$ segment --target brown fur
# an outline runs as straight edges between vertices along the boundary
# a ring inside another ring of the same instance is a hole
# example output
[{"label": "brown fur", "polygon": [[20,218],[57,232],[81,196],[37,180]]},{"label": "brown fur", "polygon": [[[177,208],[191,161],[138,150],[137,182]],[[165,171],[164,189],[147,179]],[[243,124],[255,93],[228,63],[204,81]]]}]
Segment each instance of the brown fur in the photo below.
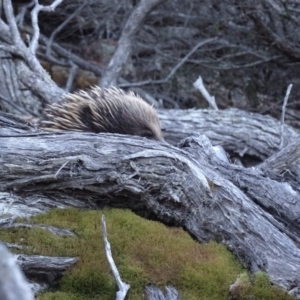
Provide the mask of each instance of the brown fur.
[{"label": "brown fur", "polygon": [[65,130],[82,131],[88,131],[98,133],[102,132],[135,135],[141,136],[163,141],[163,138],[157,114],[154,108],[148,104],[140,97],[131,91],[127,92],[116,88],[112,88],[104,89],[96,86],[86,91],[81,90],[75,93],[66,94],[61,102],[50,105],[43,112],[40,123],[40,127],[46,130],[53,131]]}]

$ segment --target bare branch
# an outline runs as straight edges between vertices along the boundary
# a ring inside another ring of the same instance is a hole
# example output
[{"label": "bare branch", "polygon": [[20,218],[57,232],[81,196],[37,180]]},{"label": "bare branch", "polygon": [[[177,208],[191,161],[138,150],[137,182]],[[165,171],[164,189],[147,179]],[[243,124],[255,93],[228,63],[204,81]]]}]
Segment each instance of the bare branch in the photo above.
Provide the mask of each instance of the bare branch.
[{"label": "bare branch", "polygon": [[31,16],[32,24],[34,31],[32,40],[30,45],[30,49],[33,54],[35,54],[38,46],[39,37],[40,35],[40,31],[38,23],[38,15],[40,11],[46,11],[50,12],[55,10],[54,9],[64,0],[55,0],[51,5],[47,6],[40,5],[38,2],[38,0],[35,0],[35,6],[31,12]]},{"label": "bare branch", "polygon": [[278,32],[271,30],[264,21],[262,16],[260,16],[258,12],[257,12],[249,14],[251,15],[254,20],[257,26],[263,33],[266,37],[269,40],[276,45],[278,49],[287,54],[299,60],[300,56],[300,52],[297,47],[294,46],[285,36],[281,36]]},{"label": "bare branch", "polygon": [[150,11],[165,0],[141,0],[129,17],[125,25],[118,43],[118,46],[110,62],[104,75],[100,80],[99,85],[104,87],[113,86],[117,86],[117,81],[124,66],[131,54],[132,50],[132,46],[135,35],[140,28],[144,20]]},{"label": "bare branch", "polygon": [[166,78],[165,80],[168,81],[176,72],[188,59],[190,56],[196,52],[198,48],[203,46],[208,43],[215,41],[218,38],[211,38],[209,39],[208,39],[198,42],[196,46],[194,46],[182,60],[174,67]]},{"label": "bare branch", "polygon": [[3,0],[4,2],[4,9],[9,25],[11,36],[14,43],[20,50],[24,50],[25,46],[26,47],[24,43],[21,38],[16,22],[13,11],[11,0]]},{"label": "bare branch", "polygon": [[[9,33],[7,30],[6,24],[1,21],[0,25],[0,29],[4,34],[6,39],[11,41],[7,41],[8,43],[13,44],[11,48],[2,49],[10,52],[22,57],[26,62],[32,71],[36,72],[45,80],[51,81],[49,77],[45,71],[41,66],[34,53],[27,48],[25,44],[21,38],[16,22],[13,12],[12,5],[10,0],[4,0],[4,6],[6,17],[9,23]],[[36,25],[38,27],[37,22]],[[61,1],[63,0],[58,0]]]},{"label": "bare branch", "polygon": [[151,84],[160,84],[167,83],[181,66],[186,62],[191,55],[195,53],[198,48],[203,46],[211,42],[213,42],[217,40],[217,38],[210,38],[201,41],[195,46],[192,49],[176,66],[172,69],[165,79],[157,80],[148,80],[134,83],[126,84],[119,84],[120,87],[134,87],[146,85]]},{"label": "bare branch", "polygon": [[210,95],[205,87],[201,76],[199,76],[199,77],[194,84],[193,84],[196,89],[198,89],[203,96],[207,101],[209,104],[210,108],[215,109],[213,110],[218,110],[217,103],[216,105],[215,97]]},{"label": "bare branch", "polygon": [[291,90],[293,86],[293,84],[290,84],[287,89],[282,108],[281,123],[281,135],[279,148],[281,149],[283,147],[284,135],[283,137],[284,127],[284,121],[286,109],[286,107]]},{"label": "bare branch", "polygon": [[112,257],[111,248],[110,244],[107,238],[107,234],[105,218],[103,214],[102,216],[102,222],[103,238],[105,246],[105,250],[108,261],[118,286],[119,290],[117,293],[116,300],[124,300],[130,287],[130,285],[122,281],[120,275]]},{"label": "bare branch", "polygon": [[24,24],[24,18],[27,11],[27,10],[33,6],[35,2],[35,0],[32,0],[31,2],[23,6],[22,7],[19,13],[16,17],[16,21],[19,25],[20,26],[22,27]]},{"label": "bare branch", "polygon": [[67,19],[59,26],[52,32],[51,36],[47,45],[46,54],[46,55],[50,57],[51,55],[51,47],[54,39],[57,34],[70,22],[73,18],[79,14],[79,13],[88,3],[89,2],[85,1],[70,15],[69,15]]},{"label": "bare branch", "polygon": [[[54,42],[53,41],[52,47],[58,54],[70,61],[86,70],[90,70],[90,71],[95,73],[97,76],[101,76],[103,74],[103,70],[100,67],[93,64],[70,52],[70,51],[64,48],[58,44]],[[43,35],[40,35],[40,39],[43,44],[48,45],[49,41],[47,37]],[[53,61],[51,57],[46,58],[50,60],[48,61]],[[59,62],[55,59],[56,63],[62,64],[62,62]],[[27,27],[27,31],[30,32],[30,31]]]},{"label": "bare branch", "polygon": [[71,61],[70,63],[72,67],[71,68],[68,78],[65,89],[66,92],[69,92],[71,89],[73,82],[74,79],[76,75],[78,70],[78,66]]}]

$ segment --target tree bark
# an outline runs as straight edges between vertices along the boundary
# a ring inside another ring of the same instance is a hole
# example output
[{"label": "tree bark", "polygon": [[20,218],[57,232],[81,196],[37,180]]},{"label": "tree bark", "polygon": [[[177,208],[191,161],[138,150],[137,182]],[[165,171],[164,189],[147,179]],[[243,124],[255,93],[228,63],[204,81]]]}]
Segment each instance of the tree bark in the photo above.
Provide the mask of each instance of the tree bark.
[{"label": "tree bark", "polygon": [[[236,109],[229,109],[216,111],[207,109],[199,110],[192,109],[188,110],[181,110],[159,110],[159,116],[165,138],[169,143],[176,144],[182,139],[196,132],[204,134],[211,140],[214,145],[222,145],[226,150],[238,154],[242,157],[245,154],[252,155],[264,160],[275,152],[279,150],[280,142],[280,133],[281,123],[277,120],[269,116],[255,113],[251,113]],[[299,135],[299,131],[287,125],[284,125],[283,138],[284,136],[284,145],[286,145],[294,140]]]}]

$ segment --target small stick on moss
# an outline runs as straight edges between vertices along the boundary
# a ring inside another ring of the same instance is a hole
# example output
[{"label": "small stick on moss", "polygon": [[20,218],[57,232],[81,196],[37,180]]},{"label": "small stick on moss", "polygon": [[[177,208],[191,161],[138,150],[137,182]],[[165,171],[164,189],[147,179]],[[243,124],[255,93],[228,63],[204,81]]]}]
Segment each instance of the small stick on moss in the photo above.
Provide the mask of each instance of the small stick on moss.
[{"label": "small stick on moss", "polygon": [[210,95],[205,87],[201,76],[199,76],[199,78],[193,84],[196,89],[198,89],[203,96],[209,104],[210,108],[215,109],[213,110],[218,110],[217,103],[216,105],[215,97]]},{"label": "small stick on moss", "polygon": [[124,300],[130,287],[130,285],[122,281],[120,275],[112,257],[111,249],[110,244],[107,238],[106,224],[104,215],[102,215],[102,226],[104,243],[105,245],[106,255],[112,271],[118,286],[119,290],[116,294],[116,300]]},{"label": "small stick on moss", "polygon": [[283,138],[284,132],[284,121],[285,117],[286,107],[291,90],[293,86],[293,84],[289,84],[289,86],[288,86],[284,100],[283,106],[282,107],[281,124],[280,142],[279,148],[282,149],[284,141],[284,136]]}]

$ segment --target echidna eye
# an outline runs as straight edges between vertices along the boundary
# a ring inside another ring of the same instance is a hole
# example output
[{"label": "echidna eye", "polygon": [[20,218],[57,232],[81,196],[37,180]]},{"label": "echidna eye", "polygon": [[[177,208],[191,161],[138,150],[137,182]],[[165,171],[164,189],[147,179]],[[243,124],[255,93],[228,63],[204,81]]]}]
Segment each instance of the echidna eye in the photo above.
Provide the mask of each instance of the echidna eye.
[{"label": "echidna eye", "polygon": [[152,131],[150,130],[145,130],[141,132],[141,136],[149,139],[153,139],[154,137],[154,135]]},{"label": "echidna eye", "polygon": [[144,135],[143,136],[150,139],[154,138],[154,135],[151,133],[147,133]]}]

